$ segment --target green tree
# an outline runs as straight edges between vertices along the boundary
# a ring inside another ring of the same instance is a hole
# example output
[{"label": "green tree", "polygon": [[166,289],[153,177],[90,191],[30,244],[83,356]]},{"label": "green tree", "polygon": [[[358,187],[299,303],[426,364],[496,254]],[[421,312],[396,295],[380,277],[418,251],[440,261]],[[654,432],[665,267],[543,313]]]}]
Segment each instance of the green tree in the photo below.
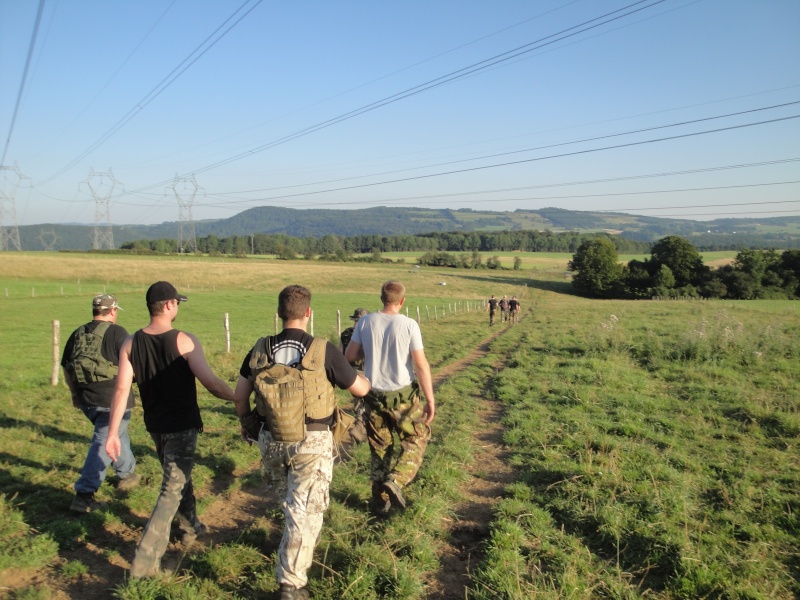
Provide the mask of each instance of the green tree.
[{"label": "green tree", "polygon": [[587,240],[580,244],[568,265],[568,269],[574,273],[572,281],[573,287],[580,292],[595,297],[611,297],[619,287],[623,272],[623,267],[619,264],[617,251],[612,241],[604,237],[594,239]]},{"label": "green tree", "polygon": [[656,242],[651,251],[650,272],[655,275],[660,269],[663,264],[670,268],[675,279],[675,287],[684,287],[688,285],[697,285],[701,283],[707,274],[708,270],[703,263],[702,259],[696,248],[688,241],[678,236],[668,236]]},{"label": "green tree", "polygon": [[520,257],[516,256],[517,257],[514,257],[513,269],[517,271],[521,270],[522,260]]}]

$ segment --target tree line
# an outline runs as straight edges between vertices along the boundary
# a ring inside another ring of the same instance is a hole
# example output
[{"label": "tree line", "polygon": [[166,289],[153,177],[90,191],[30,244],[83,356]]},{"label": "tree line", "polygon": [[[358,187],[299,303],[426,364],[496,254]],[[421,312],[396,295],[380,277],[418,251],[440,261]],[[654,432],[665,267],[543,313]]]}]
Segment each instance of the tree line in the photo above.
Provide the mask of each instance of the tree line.
[{"label": "tree line", "polygon": [[[276,255],[280,258],[319,257],[325,260],[350,260],[354,254],[374,254],[378,252],[442,251],[447,252],[487,252],[502,251],[557,252],[566,253],[575,252],[584,241],[600,236],[609,240],[620,253],[643,253],[649,251],[651,243],[606,234],[569,232],[558,233],[537,231],[516,230],[491,232],[437,232],[421,234],[388,236],[372,235],[305,237],[296,237],[283,234],[255,234],[243,236],[218,237],[214,235],[197,238],[197,251],[208,255]],[[142,240],[123,243],[120,249],[138,252],[172,253],[178,251],[178,241],[174,239]]]},{"label": "tree line", "polygon": [[704,264],[697,248],[689,241],[678,236],[668,236],[656,242],[650,251],[651,258],[643,260],[632,260],[625,265],[620,264],[616,247],[606,238],[601,237],[584,241],[577,250],[567,268],[573,273],[572,284],[576,291],[592,297],[607,298],[695,297],[702,298],[751,299],[800,299],[800,250],[793,249],[784,251],[748,249],[740,250],[733,263],[714,270]]}]

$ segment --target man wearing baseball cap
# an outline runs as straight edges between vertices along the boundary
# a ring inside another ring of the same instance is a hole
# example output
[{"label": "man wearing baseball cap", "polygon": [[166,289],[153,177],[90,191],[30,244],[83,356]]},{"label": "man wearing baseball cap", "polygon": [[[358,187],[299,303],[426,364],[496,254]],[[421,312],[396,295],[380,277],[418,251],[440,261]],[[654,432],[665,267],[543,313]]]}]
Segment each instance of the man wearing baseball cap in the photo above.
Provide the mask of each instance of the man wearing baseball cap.
[{"label": "man wearing baseball cap", "polygon": [[168,545],[173,518],[177,515],[183,544],[188,546],[207,529],[198,519],[191,475],[198,435],[202,431],[203,425],[197,400],[196,379],[213,395],[224,400],[233,401],[233,390],[212,371],[205,358],[201,344],[194,335],[173,328],[172,324],[178,314],[180,303],[189,301],[187,297],[179,293],[170,282],[160,281],[150,286],[145,295],[151,322],[127,339],[120,353],[120,369],[111,410],[111,419],[106,451],[113,459],[121,454],[121,443],[118,433],[125,401],[135,377],[141,396],[145,425],[153,440],[163,469],[161,492],[137,547],[130,571],[131,578],[151,577],[160,574],[160,563]]},{"label": "man wearing baseball cap", "polygon": [[89,512],[98,506],[93,496],[105,479],[108,466],[112,465],[118,477],[117,490],[128,491],[137,485],[142,476],[134,473],[136,462],[130,448],[130,441],[127,430],[134,401],[133,393],[129,393],[124,399],[124,409],[118,431],[121,442],[119,458],[112,460],[104,450],[109,428],[109,415],[115,387],[121,347],[128,336],[127,330],[116,324],[119,307],[115,296],[108,294],[98,294],[93,298],[92,307],[93,319],[75,330],[68,339],[61,360],[66,382],[71,392],[73,406],[80,409],[93,425],[94,430],[91,443],[78,479],[74,485],[76,494],[70,506],[70,510],[81,513]]}]

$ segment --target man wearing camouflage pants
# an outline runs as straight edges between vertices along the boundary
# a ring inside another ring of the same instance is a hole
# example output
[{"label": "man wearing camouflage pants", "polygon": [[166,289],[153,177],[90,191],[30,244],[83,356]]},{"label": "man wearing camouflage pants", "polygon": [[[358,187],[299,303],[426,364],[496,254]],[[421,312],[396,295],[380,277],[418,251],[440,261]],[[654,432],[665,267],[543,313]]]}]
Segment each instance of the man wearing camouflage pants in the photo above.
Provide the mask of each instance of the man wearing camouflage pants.
[{"label": "man wearing camouflage pants", "polygon": [[172,521],[177,512],[183,545],[188,545],[205,532],[205,526],[198,520],[191,476],[198,434],[202,431],[203,425],[197,400],[196,379],[211,393],[220,399],[233,401],[233,390],[212,371],[206,360],[201,344],[194,335],[173,328],[172,323],[177,316],[180,303],[189,300],[167,282],[161,281],[153,284],[147,291],[146,300],[150,317],[149,325],[128,338],[120,352],[120,368],[112,407],[106,452],[115,461],[120,453],[119,427],[134,375],[139,389],[143,408],[145,425],[153,440],[163,469],[161,491],[135,552],[130,571],[131,578],[151,577],[160,574],[160,563],[168,545]]},{"label": "man wearing camouflage pants", "polygon": [[[235,405],[245,439],[258,442],[266,475],[276,492],[285,496],[282,506],[285,518],[285,526],[278,552],[276,574],[280,587],[280,600],[308,600],[307,576],[329,502],[329,487],[332,476],[334,455],[332,429],[335,405],[334,386],[348,390],[353,396],[362,397],[370,388],[369,382],[354,369],[332,343],[311,337],[306,331],[311,314],[309,289],[292,284],[279,293],[278,314],[284,325],[279,335],[261,338],[243,360],[235,392]],[[296,419],[284,421],[282,417],[294,404],[279,394],[287,389],[271,376],[281,372],[282,381],[302,375],[303,385]],[[256,391],[256,412],[251,411],[250,396]]]},{"label": "man wearing camouflage pants", "polygon": [[[435,403],[430,367],[424,352],[420,329],[417,322],[399,313],[405,301],[405,286],[396,280],[384,283],[381,292],[382,310],[368,314],[359,320],[345,354],[348,361],[353,362],[363,354],[365,361],[365,374],[372,384],[372,390],[365,398],[367,407],[366,422],[371,454],[371,474],[374,509],[378,517],[388,517],[392,507],[404,509],[407,503],[401,490],[414,479],[420,467],[430,436],[430,426],[435,414]],[[400,444],[400,449],[395,459],[394,438],[396,434]],[[426,399],[424,406],[420,402],[420,388]]]}]

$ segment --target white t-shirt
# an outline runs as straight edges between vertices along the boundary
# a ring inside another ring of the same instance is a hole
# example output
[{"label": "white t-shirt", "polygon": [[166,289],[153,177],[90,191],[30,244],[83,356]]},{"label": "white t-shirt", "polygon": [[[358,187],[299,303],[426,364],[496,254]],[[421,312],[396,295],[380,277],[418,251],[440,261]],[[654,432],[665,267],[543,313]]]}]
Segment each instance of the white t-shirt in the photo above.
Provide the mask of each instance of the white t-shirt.
[{"label": "white t-shirt", "polygon": [[402,314],[386,314],[379,312],[372,312],[358,320],[351,341],[362,345],[365,357],[364,373],[374,390],[387,392],[401,389],[411,384],[415,379],[411,353],[423,348],[421,333],[418,323]]}]

